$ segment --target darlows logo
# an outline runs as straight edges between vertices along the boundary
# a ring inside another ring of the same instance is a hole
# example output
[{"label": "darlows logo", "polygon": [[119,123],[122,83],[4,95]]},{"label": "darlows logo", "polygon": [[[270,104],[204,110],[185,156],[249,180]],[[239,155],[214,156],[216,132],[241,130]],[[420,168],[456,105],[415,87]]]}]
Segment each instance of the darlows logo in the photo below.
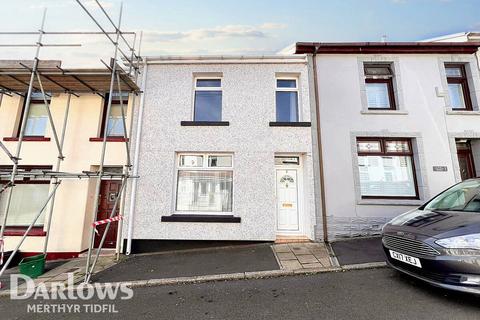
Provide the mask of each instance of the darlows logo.
[{"label": "darlows logo", "polygon": [[[11,300],[48,300],[49,304],[27,304],[27,312],[36,313],[118,313],[115,304],[95,303],[97,304],[75,304],[71,301],[77,301],[79,302],[91,300],[104,302],[108,301],[123,300],[128,300],[132,298],[134,294],[132,289],[125,284],[120,283],[103,285],[98,283],[92,284],[83,283],[77,286],[74,285],[74,274],[69,272],[66,285],[64,282],[53,282],[47,286],[45,283],[35,284],[34,280],[27,276],[14,274],[10,276],[11,285],[10,296]],[[55,304],[55,301],[62,301],[67,303]]]}]

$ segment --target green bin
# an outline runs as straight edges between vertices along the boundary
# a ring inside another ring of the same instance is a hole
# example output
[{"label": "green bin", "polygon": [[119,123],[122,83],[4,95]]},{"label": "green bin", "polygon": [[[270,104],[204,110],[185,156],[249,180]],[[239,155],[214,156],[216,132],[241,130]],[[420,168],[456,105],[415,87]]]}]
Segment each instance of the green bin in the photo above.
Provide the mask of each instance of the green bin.
[{"label": "green bin", "polygon": [[37,255],[29,257],[23,258],[19,264],[20,273],[24,275],[28,276],[31,278],[36,278],[44,273],[46,256],[45,254],[39,254],[41,255]]}]

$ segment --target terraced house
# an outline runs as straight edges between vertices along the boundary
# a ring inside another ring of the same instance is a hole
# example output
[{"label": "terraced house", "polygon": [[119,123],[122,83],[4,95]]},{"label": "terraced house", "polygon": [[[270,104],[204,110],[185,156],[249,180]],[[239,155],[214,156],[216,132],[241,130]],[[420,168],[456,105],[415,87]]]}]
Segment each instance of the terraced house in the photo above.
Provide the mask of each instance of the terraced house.
[{"label": "terraced house", "polygon": [[[26,108],[26,94],[32,61],[0,61],[0,80],[3,87],[8,88],[8,93],[2,94],[0,108],[0,137],[3,146],[14,156],[18,146],[22,122],[25,123],[18,170],[13,187],[0,189],[0,220],[3,225],[10,190],[11,199],[4,229],[5,251],[13,250],[49,197],[58,180],[62,180],[54,199],[44,209],[20,249],[23,256],[46,251],[48,259],[76,257],[88,248],[92,227],[95,192],[95,179],[89,179],[90,174],[93,178],[99,167],[103,136],[103,132],[107,132],[107,151],[105,159],[105,171],[109,173],[101,181],[98,220],[107,216],[119,191],[120,179],[127,158],[124,143],[124,123],[122,119],[122,105],[126,116],[127,132],[131,126],[132,103],[128,104],[129,94],[136,86],[125,74],[121,75],[121,86],[127,94],[122,97],[113,95],[110,115],[106,111],[110,81],[110,71],[105,69],[62,69],[59,61],[40,61],[38,70],[42,82],[35,80],[28,111],[24,112]],[[8,186],[13,166],[12,159],[2,150],[0,157],[0,186]],[[104,247],[117,248],[118,224],[113,224]],[[60,155],[56,137],[63,150]],[[49,119],[48,112],[52,113],[53,126]],[[96,247],[100,236],[95,237]],[[45,97],[41,92],[42,87],[45,91]]]},{"label": "terraced house", "polygon": [[479,65],[477,53],[479,42],[454,42],[376,43],[297,43],[293,51],[297,54],[314,55],[315,76],[320,124],[324,203],[322,211],[330,239],[348,236],[370,235],[379,233],[384,223],[393,217],[416,207],[456,182],[480,175],[480,88]]},{"label": "terraced house", "polygon": [[303,55],[246,56],[146,57],[143,113],[140,122],[141,134],[134,133],[133,137],[140,137],[138,167],[139,179],[129,202],[130,222],[134,223],[130,233],[123,233],[126,239],[131,241],[126,250],[141,251],[161,240],[200,240],[273,241],[277,239],[315,240],[316,219],[314,177],[315,163],[312,145],[315,138],[312,129],[312,100],[309,87],[311,74],[307,57]]},{"label": "terraced house", "polygon": [[156,57],[146,58],[145,111],[141,120],[139,171],[140,178],[130,199],[130,212],[134,214],[132,231],[123,233],[130,250],[139,250],[158,240],[252,240],[260,241],[324,240],[380,233],[383,224],[393,217],[416,207],[452,184],[480,174],[480,87],[479,66],[476,56],[478,42],[417,42],[413,43],[298,43],[275,56],[249,57],[238,56]]}]

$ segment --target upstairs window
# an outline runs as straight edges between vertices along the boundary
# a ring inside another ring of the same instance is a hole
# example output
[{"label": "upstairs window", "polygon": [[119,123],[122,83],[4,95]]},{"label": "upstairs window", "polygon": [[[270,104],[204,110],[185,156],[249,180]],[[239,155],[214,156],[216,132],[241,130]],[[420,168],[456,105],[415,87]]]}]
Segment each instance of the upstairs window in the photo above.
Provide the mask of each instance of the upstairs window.
[{"label": "upstairs window", "polygon": [[299,122],[298,105],[298,92],[297,79],[282,79],[280,78],[276,80],[276,122]]},{"label": "upstairs window", "polygon": [[465,70],[465,65],[461,64],[446,64],[445,67],[446,74],[451,107],[454,110],[472,110],[472,105],[469,92],[468,83]]},{"label": "upstairs window", "polygon": [[[48,122],[48,115],[42,93],[38,92],[34,92],[31,94],[31,98],[29,110],[26,120],[25,127],[24,136],[29,137],[44,137],[45,135]],[[20,136],[21,125],[24,114],[25,108],[25,103],[22,109],[21,117],[18,128],[17,136]],[[50,94],[47,94],[46,99],[49,104],[50,102]]]},{"label": "upstairs window", "polygon": [[410,139],[384,138],[357,138],[358,164],[359,168],[361,194],[362,198],[394,198],[417,199],[418,195],[415,173],[412,146]]},{"label": "upstairs window", "polygon": [[108,104],[108,94],[105,98],[103,119],[102,122],[101,135],[103,138],[104,128],[106,124],[107,130],[107,137],[124,137],[125,133],[124,126],[124,122],[122,114],[122,104],[123,106],[123,114],[126,118],[127,114],[128,100],[129,98],[128,93],[122,93],[122,97],[117,93],[113,93],[110,111],[108,118],[106,115]]},{"label": "upstairs window", "polygon": [[194,112],[194,121],[207,121],[216,122],[222,120],[222,78],[197,78],[195,81]]},{"label": "upstairs window", "polygon": [[395,103],[393,81],[393,73],[390,64],[364,64],[365,83],[368,109],[375,110],[392,110],[396,109]]}]

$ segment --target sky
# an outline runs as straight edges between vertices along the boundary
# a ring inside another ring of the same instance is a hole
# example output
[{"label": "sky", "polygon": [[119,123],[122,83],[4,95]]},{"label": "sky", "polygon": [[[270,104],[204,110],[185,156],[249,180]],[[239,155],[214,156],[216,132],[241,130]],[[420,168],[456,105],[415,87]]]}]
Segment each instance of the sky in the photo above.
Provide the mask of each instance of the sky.
[{"label": "sky", "polygon": [[[480,0],[339,0],[335,1],[317,0],[244,0],[240,1],[222,0],[123,0],[122,31],[143,31],[141,55],[254,54],[272,54],[297,41],[347,42],[352,41],[380,41],[385,34],[387,41],[415,41],[452,33],[480,30]],[[3,14],[0,23],[0,31],[37,31],[40,25],[43,9],[47,7],[45,31],[98,31],[97,27],[75,0],[0,0]],[[42,48],[40,59],[61,59],[65,66],[99,66],[101,58],[106,62],[113,54],[113,48],[108,45],[108,39],[102,36],[45,36],[44,43],[58,43],[81,44],[81,47],[56,48]],[[30,59],[34,56],[35,48],[1,48],[0,59]],[[80,0],[105,28],[112,31],[112,27],[92,0]],[[0,44],[20,43],[25,44],[35,43],[36,36],[10,36],[0,35]],[[121,0],[101,0],[102,4],[117,23]]]}]

